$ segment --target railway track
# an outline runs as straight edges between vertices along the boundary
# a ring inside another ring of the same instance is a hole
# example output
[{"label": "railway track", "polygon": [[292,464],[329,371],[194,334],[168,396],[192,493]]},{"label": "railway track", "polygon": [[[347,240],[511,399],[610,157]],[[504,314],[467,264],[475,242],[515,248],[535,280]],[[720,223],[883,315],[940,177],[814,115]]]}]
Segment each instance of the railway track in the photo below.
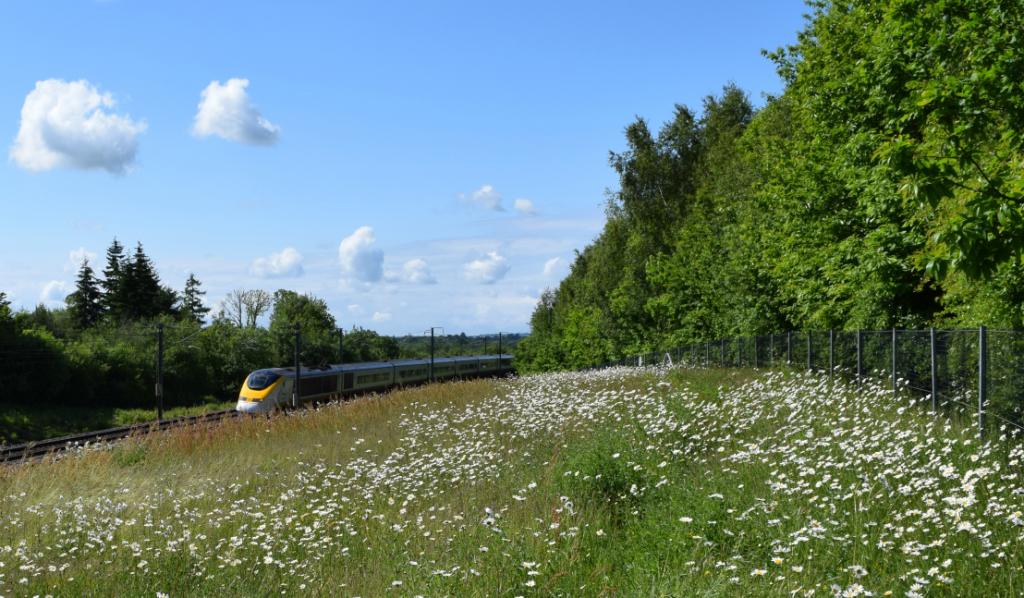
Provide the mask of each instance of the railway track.
[{"label": "railway track", "polygon": [[[235,409],[217,411],[126,426],[49,439],[18,445],[0,445],[0,464],[14,464],[30,461],[37,461],[46,456],[89,444],[119,440],[135,435],[142,435],[178,427],[204,426],[208,427],[226,418],[244,415]],[[349,402],[356,399],[363,400],[367,396],[376,396],[377,392],[367,392],[345,397],[344,401]],[[292,410],[286,405],[283,410]]]},{"label": "railway track", "polygon": [[234,409],[224,410],[126,426],[49,439],[25,444],[0,447],[0,463],[8,464],[39,459],[47,455],[64,451],[69,449],[99,442],[118,440],[130,437],[178,427],[209,426],[239,413]]}]

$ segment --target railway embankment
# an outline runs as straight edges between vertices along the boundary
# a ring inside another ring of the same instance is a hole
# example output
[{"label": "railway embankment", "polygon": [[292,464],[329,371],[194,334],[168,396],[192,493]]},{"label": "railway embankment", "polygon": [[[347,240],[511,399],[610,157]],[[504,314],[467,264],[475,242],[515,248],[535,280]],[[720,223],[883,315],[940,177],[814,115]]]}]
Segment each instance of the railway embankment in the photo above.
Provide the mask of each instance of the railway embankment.
[{"label": "railway embankment", "polygon": [[979,440],[968,416],[951,411],[933,415],[915,401],[876,387],[857,388],[808,374],[615,367],[607,370],[430,385],[390,393],[372,401],[327,405],[271,417],[227,419],[215,428],[179,427],[0,474],[1,593],[62,596],[335,595],[345,596],[734,595],[738,596],[887,595],[1017,596],[1021,535],[1020,442],[1012,432]]}]

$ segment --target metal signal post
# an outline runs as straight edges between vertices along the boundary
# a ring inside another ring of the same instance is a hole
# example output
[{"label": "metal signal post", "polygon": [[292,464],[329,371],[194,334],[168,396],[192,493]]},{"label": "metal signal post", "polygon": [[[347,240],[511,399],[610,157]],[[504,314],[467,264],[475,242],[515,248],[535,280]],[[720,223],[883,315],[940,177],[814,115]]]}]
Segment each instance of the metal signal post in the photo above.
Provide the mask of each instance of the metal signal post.
[{"label": "metal signal post", "polygon": [[292,402],[292,406],[296,408],[299,406],[301,387],[300,342],[301,335],[300,324],[296,322],[295,327],[295,347],[294,351],[295,369],[295,379]]},{"label": "metal signal post", "polygon": [[435,346],[435,340],[434,331],[437,329],[441,329],[443,332],[443,327],[431,327],[429,330],[431,340],[430,343],[430,367],[429,378],[431,381],[435,381],[434,374],[434,368]]},{"label": "metal signal post", "polygon": [[163,323],[157,323],[157,339],[158,343],[157,362],[156,402],[158,421],[163,419],[163,328]]}]

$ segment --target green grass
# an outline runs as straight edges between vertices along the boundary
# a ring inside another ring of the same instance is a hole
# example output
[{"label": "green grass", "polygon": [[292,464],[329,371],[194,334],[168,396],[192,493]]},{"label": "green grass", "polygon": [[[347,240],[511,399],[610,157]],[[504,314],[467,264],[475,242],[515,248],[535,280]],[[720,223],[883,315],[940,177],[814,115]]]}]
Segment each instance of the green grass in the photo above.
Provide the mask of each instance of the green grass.
[{"label": "green grass", "polygon": [[[18,444],[132,424],[154,421],[157,415],[156,410],[103,408],[48,407],[35,407],[23,405],[0,405],[0,442],[8,444]],[[164,418],[194,414],[231,408],[235,406],[235,402],[218,403],[211,402],[189,407],[175,407],[164,412]]]},{"label": "green grass", "polygon": [[36,596],[488,596],[784,596],[829,595],[833,586],[853,595],[1021,596],[1020,571],[1020,443],[1009,434],[980,445],[968,418],[954,412],[932,417],[923,406],[879,389],[858,393],[846,386],[799,374],[764,374],[747,371],[621,371],[539,376],[504,382],[482,380],[413,388],[371,400],[281,416],[228,421],[215,431],[178,430],[40,465],[9,469],[0,480],[0,594]]}]

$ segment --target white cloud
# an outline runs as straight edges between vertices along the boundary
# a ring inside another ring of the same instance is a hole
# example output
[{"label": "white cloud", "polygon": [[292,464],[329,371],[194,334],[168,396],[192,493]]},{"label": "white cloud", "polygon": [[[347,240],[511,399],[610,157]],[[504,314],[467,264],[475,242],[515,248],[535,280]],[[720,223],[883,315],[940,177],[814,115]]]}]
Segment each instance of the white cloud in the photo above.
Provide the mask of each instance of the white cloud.
[{"label": "white cloud", "polygon": [[200,93],[202,98],[192,131],[193,135],[200,137],[216,135],[225,139],[253,146],[272,146],[277,144],[281,135],[280,127],[272,124],[263,117],[259,109],[251,103],[249,95],[245,90],[249,83],[247,79],[232,78],[222,85],[216,80]]},{"label": "white cloud", "polygon": [[304,257],[293,248],[287,247],[279,253],[271,253],[268,257],[256,259],[250,267],[250,273],[261,278],[299,277],[303,275],[304,271],[300,262]]},{"label": "white cloud", "polygon": [[521,212],[526,215],[536,215],[539,213],[531,199],[517,198],[514,202],[513,208],[516,210]]},{"label": "white cloud", "polygon": [[426,262],[421,259],[413,259],[405,263],[403,267],[406,281],[415,284],[435,284],[436,280],[433,276]]},{"label": "white cloud", "polygon": [[385,272],[384,279],[388,282],[404,282],[412,284],[420,284],[427,285],[436,283],[436,279],[433,276],[426,262],[421,259],[413,259],[406,262],[403,266],[402,272]]},{"label": "white cloud", "polygon": [[9,156],[20,168],[31,171],[45,171],[57,168],[67,168],[85,170],[105,170],[115,175],[124,175],[133,171],[138,144],[137,136],[147,129],[145,121],[133,122],[129,117],[103,112],[117,105],[110,93],[101,94],[86,80],[67,82],[56,79],[36,82],[36,88],[27,95],[21,113],[21,125]]},{"label": "white cloud", "polygon": [[62,281],[52,281],[46,284],[40,296],[40,301],[51,302],[62,302],[70,294],[75,291],[75,286],[70,283]]},{"label": "white cloud", "polygon": [[488,210],[497,211],[505,211],[501,205],[502,199],[502,194],[496,189],[489,185],[484,185],[472,194],[469,198],[463,194],[456,195],[460,200],[476,204],[481,206]]},{"label": "white cloud", "polygon": [[84,247],[80,247],[79,249],[70,251],[69,256],[69,261],[64,266],[64,271],[72,271],[77,273],[86,257],[95,269],[96,264],[97,254],[92,252],[87,251]]},{"label": "white cloud", "polygon": [[480,284],[492,284],[503,278],[510,271],[510,266],[505,258],[497,254],[497,252],[489,252],[486,258],[476,260],[462,266],[462,277],[468,281]]},{"label": "white cloud", "polygon": [[556,257],[551,259],[546,262],[543,271],[542,276],[547,277],[553,274],[556,268],[560,267],[563,261],[560,257]]},{"label": "white cloud", "polygon": [[339,249],[339,260],[342,268],[345,273],[363,282],[379,282],[383,277],[383,269],[384,255],[382,250],[370,246],[376,241],[372,228],[368,226],[362,226],[350,236],[342,240]]},{"label": "white cloud", "polygon": [[389,313],[375,312],[372,317],[373,322],[385,322],[391,320],[391,314]]},{"label": "white cloud", "polygon": [[357,316],[365,313],[365,309],[363,309],[360,305],[356,304],[352,304],[347,306],[348,311],[352,314]]}]

